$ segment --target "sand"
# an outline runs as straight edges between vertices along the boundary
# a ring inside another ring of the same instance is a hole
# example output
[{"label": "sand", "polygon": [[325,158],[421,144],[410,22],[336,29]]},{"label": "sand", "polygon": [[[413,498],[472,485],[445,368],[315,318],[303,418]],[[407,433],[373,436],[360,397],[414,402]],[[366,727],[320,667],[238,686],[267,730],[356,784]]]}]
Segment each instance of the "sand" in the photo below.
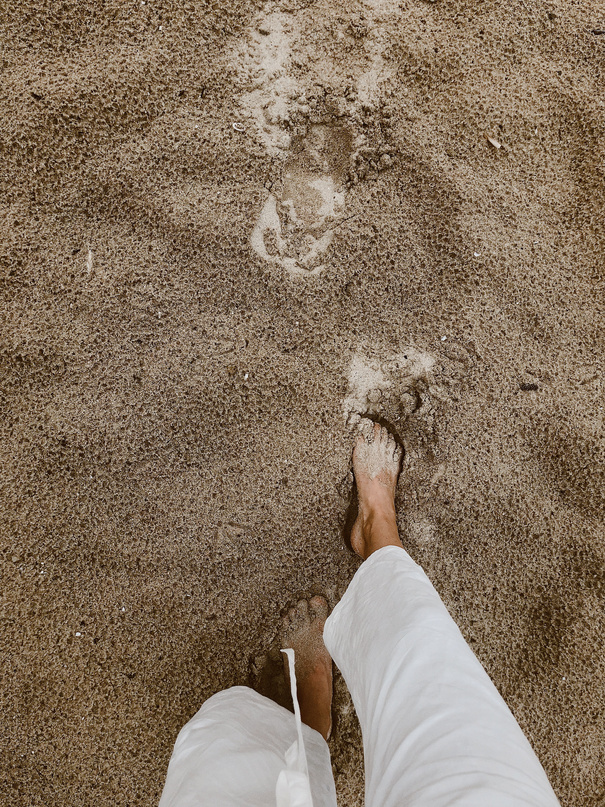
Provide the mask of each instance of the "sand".
[{"label": "sand", "polygon": [[[0,170],[2,597],[2,790],[7,805],[156,805],[176,733],[207,697],[226,686],[266,681],[282,611],[302,596],[323,592],[335,604],[358,565],[341,538],[351,492],[350,461],[353,423],[364,413],[388,423],[407,448],[397,499],[403,542],[429,576],[530,739],[565,807],[605,805],[605,581],[603,380],[605,16],[599,3],[382,0],[366,3],[130,0],[15,0],[0,9]],[[344,684],[338,675],[332,752],[340,805],[354,807],[364,802],[360,731]]]}]

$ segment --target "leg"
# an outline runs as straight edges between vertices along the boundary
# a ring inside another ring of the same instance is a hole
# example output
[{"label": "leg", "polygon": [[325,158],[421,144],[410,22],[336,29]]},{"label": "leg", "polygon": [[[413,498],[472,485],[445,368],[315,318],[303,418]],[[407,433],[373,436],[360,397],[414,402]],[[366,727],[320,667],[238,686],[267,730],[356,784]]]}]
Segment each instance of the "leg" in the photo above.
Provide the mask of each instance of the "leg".
[{"label": "leg", "polygon": [[[169,765],[166,781],[159,807],[199,807],[204,804],[219,807],[266,807],[276,804],[276,786],[280,773],[285,767],[285,752],[298,739],[295,719],[291,712],[246,687],[234,687],[212,696],[179,733]],[[328,746],[319,733],[306,726],[302,726],[314,807],[336,807],[336,796]]]},{"label": "leg", "polygon": [[377,426],[361,435],[353,459],[361,509],[351,537],[353,548],[366,560],[357,573],[345,595],[325,624],[325,643],[348,683],[362,727],[366,765],[366,807],[503,807],[557,807],[558,802],[535,755],[508,708],[462,636],[424,572],[411,560],[398,539],[393,501],[400,456],[388,434]]}]

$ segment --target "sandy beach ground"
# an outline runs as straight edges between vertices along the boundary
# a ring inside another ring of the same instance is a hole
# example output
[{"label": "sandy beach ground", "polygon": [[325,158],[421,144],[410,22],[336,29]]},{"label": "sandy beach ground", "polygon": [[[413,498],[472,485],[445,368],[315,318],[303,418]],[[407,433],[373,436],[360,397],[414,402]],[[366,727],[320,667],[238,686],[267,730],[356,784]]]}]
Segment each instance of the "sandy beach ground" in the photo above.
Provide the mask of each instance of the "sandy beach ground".
[{"label": "sandy beach ground", "polygon": [[[364,413],[389,423],[407,449],[397,497],[403,543],[426,571],[527,734],[565,807],[605,806],[605,729],[604,330],[605,13],[602,3],[549,0],[369,0],[365,2],[137,0],[16,0],[0,8],[0,402],[2,753],[0,780],[3,803],[16,807],[150,807],[158,802],[176,733],[207,697],[231,684],[271,685],[280,612],[301,596],[322,592],[335,604],[358,565],[341,538],[351,494],[350,455],[355,421]],[[363,764],[359,729],[345,684],[337,675],[332,753],[340,807],[363,805]]]}]

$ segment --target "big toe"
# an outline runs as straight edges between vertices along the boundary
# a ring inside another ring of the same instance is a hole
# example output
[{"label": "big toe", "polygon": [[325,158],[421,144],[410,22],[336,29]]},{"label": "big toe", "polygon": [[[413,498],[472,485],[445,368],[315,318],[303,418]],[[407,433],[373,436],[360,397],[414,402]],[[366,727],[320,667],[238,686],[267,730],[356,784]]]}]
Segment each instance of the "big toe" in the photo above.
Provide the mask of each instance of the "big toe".
[{"label": "big toe", "polygon": [[373,421],[368,418],[362,418],[359,423],[358,430],[359,428],[359,433],[358,442],[371,442],[373,438],[375,425]]},{"label": "big toe", "polygon": [[388,431],[382,426],[378,423],[375,423],[374,428],[373,442],[377,445],[384,445],[389,435]]},{"label": "big toe", "polygon": [[308,602],[305,600],[300,600],[292,610],[292,617],[291,621],[294,629],[302,627],[310,621]]},{"label": "big toe", "polygon": [[314,620],[318,620],[323,623],[327,619],[329,611],[329,606],[327,600],[321,596],[314,596],[309,602],[309,611]]}]

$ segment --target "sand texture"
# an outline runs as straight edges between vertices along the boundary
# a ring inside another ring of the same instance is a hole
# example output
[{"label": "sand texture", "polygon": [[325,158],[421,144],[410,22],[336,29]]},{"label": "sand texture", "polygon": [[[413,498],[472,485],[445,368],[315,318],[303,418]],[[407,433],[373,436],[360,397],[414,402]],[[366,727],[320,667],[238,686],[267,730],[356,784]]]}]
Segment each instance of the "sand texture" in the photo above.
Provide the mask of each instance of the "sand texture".
[{"label": "sand texture", "polygon": [[[350,456],[354,425],[363,414],[388,422],[407,448],[397,498],[403,542],[429,576],[531,740],[564,807],[605,806],[605,671],[604,392],[605,8],[589,0],[367,0],[363,2],[148,0],[15,0],[0,7],[1,560],[2,564],[2,714],[1,801],[15,807],[150,807],[158,802],[176,733],[209,695],[232,684],[271,684],[280,612],[301,597],[323,592],[335,604],[358,565],[341,536],[351,495]],[[341,807],[363,805],[363,766],[359,729],[343,680],[337,675],[333,762]]]}]

